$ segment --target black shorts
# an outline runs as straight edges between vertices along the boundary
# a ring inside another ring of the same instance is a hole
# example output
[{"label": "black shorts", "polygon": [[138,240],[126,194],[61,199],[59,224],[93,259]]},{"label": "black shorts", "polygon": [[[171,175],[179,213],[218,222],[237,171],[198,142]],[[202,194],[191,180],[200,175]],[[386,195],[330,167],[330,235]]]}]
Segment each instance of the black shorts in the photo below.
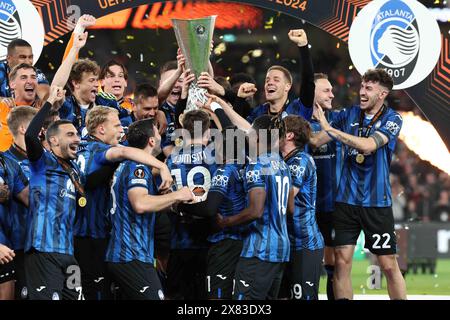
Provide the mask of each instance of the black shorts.
[{"label": "black shorts", "polygon": [[18,300],[24,300],[28,299],[28,291],[26,279],[25,268],[25,255],[23,250],[15,250],[15,259],[14,257],[16,273],[15,294],[15,299]]},{"label": "black shorts", "polygon": [[206,290],[208,299],[232,299],[233,281],[236,267],[242,250],[243,242],[239,240],[225,239],[216,243],[212,244],[208,252],[207,263]]},{"label": "black shorts", "polygon": [[394,221],[392,207],[364,207],[351,205],[343,203],[336,203],[335,211],[333,214],[334,242],[335,246],[351,245],[355,245],[362,229],[365,236],[365,247],[371,252],[376,255],[391,255],[396,253],[396,236],[394,228]]},{"label": "black shorts", "polygon": [[284,269],[286,263],[271,262],[263,261],[257,258],[246,258],[240,257],[236,269],[234,281],[234,287],[233,300],[264,300],[268,299],[272,300],[277,298],[278,296]]},{"label": "black shorts", "polygon": [[316,214],[316,218],[319,229],[324,239],[325,245],[325,246],[330,247],[334,247],[333,242],[332,233],[333,227],[332,216],[332,212],[317,212]]},{"label": "black shorts", "polygon": [[15,257],[12,261],[5,264],[0,264],[0,284],[15,280],[16,279],[15,276],[16,269],[15,264]]},{"label": "black shorts", "polygon": [[81,273],[78,264],[74,256],[57,253],[46,253],[33,250],[25,254],[25,269],[28,294],[29,300],[82,300]]},{"label": "black shorts", "polygon": [[322,262],[324,249],[312,250],[305,249],[291,252],[291,256],[290,261],[287,265],[284,273],[279,295],[279,298],[301,300],[318,300],[319,287],[320,277],[322,269]]},{"label": "black shorts", "polygon": [[164,294],[155,268],[153,264],[141,262],[142,261],[135,260],[125,263],[116,263],[108,262],[107,265],[109,271],[112,275],[113,281],[119,285],[122,298],[128,300],[164,300]]},{"label": "black shorts", "polygon": [[168,264],[166,286],[166,296],[172,300],[205,300],[206,298],[205,282],[206,276],[206,262],[208,251],[208,249],[190,249],[180,250],[171,250]]},{"label": "black shorts", "polygon": [[85,237],[76,237],[74,243],[74,251],[75,257],[79,264],[81,271],[81,280],[84,298],[87,300],[109,300],[113,299],[113,296],[111,288],[111,278],[107,270],[104,260],[108,243],[108,239],[97,239]]}]

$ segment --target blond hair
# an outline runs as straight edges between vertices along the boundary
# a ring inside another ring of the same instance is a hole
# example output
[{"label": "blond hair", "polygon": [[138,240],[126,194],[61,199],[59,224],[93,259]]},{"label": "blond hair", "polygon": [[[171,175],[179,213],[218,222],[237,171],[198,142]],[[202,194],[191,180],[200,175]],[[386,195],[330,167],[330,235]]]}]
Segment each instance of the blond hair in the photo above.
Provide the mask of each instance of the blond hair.
[{"label": "blond hair", "polygon": [[85,121],[87,130],[89,135],[93,134],[96,128],[107,121],[110,114],[114,114],[118,115],[118,111],[115,109],[110,107],[104,106],[95,106],[87,112]]},{"label": "blond hair", "polygon": [[18,107],[15,107],[9,114],[7,118],[7,124],[10,131],[15,138],[18,134],[19,127],[24,124],[27,123],[31,122],[31,121],[38,111],[36,108],[29,106],[22,106]]}]

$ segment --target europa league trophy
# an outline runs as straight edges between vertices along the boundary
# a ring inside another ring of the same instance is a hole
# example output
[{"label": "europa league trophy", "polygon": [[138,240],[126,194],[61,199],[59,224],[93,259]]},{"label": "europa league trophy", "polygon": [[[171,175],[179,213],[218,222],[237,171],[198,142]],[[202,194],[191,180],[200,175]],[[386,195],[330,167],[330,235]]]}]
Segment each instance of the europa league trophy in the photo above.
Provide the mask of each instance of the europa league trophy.
[{"label": "europa league trophy", "polygon": [[[210,48],[214,30],[216,15],[203,18],[195,19],[172,19],[174,29],[178,45],[186,59],[187,68],[198,78],[202,72],[207,72],[208,68],[211,48]],[[200,108],[196,103],[204,104],[208,100],[205,94],[208,90],[198,87],[196,80],[190,85],[186,111],[194,110]]]}]

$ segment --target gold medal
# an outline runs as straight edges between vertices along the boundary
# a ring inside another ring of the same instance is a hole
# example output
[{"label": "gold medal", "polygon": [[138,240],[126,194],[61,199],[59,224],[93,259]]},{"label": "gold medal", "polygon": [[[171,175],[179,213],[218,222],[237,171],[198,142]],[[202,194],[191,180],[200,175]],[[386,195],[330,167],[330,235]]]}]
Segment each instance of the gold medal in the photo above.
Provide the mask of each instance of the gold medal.
[{"label": "gold medal", "polygon": [[365,156],[364,155],[359,153],[359,155],[358,153],[356,157],[356,161],[359,165],[360,164],[364,163],[365,159]]},{"label": "gold medal", "polygon": [[81,196],[78,200],[78,205],[83,208],[84,207],[85,207],[87,203],[87,199],[83,196]]},{"label": "gold medal", "polygon": [[181,138],[177,138],[175,141],[175,146],[180,147],[184,146],[183,145],[183,140]]}]

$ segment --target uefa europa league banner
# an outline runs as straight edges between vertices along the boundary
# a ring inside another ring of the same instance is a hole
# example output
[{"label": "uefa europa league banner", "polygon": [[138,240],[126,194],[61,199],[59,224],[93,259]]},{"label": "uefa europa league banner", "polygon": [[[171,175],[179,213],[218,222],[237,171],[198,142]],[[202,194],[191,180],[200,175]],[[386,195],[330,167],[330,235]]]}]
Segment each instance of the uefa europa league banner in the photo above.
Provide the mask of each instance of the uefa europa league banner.
[{"label": "uefa europa league banner", "polygon": [[[385,69],[393,76],[396,89],[404,89],[434,125],[450,150],[450,73],[450,54],[449,45],[450,35],[446,32],[440,32],[439,27],[429,11],[416,0],[240,0],[235,2],[257,6],[283,13],[306,21],[316,26],[349,44],[350,55],[357,70],[362,74],[367,68],[380,67]],[[168,1],[154,0],[0,0],[0,53],[4,51],[5,45],[20,34],[31,38],[37,59],[43,44],[47,44],[72,31],[67,22],[83,14],[90,14],[98,18],[117,11],[142,5]],[[37,11],[30,12],[30,1]],[[44,36],[38,30],[43,24]],[[42,21],[38,21],[36,12],[39,12]],[[320,45],[320,41],[311,40],[316,45]]]}]

